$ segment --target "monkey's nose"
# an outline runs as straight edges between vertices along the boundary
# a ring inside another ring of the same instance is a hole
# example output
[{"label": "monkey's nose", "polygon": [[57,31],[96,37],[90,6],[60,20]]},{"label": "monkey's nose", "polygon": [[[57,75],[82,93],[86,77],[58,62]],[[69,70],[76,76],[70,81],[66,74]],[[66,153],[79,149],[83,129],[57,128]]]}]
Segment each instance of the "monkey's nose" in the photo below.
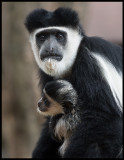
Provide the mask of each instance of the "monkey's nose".
[{"label": "monkey's nose", "polygon": [[54,52],[54,48],[52,47],[50,48],[46,48],[45,52],[48,53],[53,53]]},{"label": "monkey's nose", "polygon": [[52,47],[50,50],[50,53],[53,53],[54,51],[54,49]]}]

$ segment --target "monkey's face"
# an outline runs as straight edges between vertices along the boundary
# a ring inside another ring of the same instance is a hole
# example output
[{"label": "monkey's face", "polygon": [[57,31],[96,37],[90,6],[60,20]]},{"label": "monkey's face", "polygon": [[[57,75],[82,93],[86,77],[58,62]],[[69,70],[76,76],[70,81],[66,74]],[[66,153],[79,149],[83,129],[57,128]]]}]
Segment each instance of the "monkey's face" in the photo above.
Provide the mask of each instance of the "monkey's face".
[{"label": "monkey's face", "polygon": [[64,55],[63,56],[63,51],[65,48],[66,43],[67,39],[67,35],[66,32],[60,31],[56,29],[50,29],[48,30],[44,30],[36,34],[36,41],[39,51],[39,56],[42,62],[43,61],[49,62],[53,60],[57,61],[61,61]]},{"label": "monkey's face", "polygon": [[38,102],[38,106],[37,111],[41,114],[45,116],[53,116],[59,114],[63,114],[64,113],[63,108],[58,102],[53,99],[47,94],[45,90],[43,92],[43,96],[42,97]]},{"label": "monkey's face", "polygon": [[42,70],[46,73],[52,76],[59,77],[61,77],[69,71],[70,71],[76,57],[77,52],[80,42],[82,38],[78,31],[70,28],[60,27],[46,27],[48,28],[43,28],[35,30],[31,35],[30,40],[32,47],[33,52],[37,63]]},{"label": "monkey's face", "polygon": [[67,114],[74,111],[77,103],[77,94],[72,85],[68,82],[64,80],[55,80],[57,81],[53,81],[46,84],[43,90],[43,94],[41,99],[39,100],[38,105],[38,112],[46,116],[49,115],[53,116],[57,114]]}]

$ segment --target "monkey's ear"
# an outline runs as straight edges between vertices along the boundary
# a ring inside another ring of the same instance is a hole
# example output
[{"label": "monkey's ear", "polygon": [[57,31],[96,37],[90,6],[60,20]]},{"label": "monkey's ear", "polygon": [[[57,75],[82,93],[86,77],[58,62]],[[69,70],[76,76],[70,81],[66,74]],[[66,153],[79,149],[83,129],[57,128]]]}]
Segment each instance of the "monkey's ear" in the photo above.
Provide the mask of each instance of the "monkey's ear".
[{"label": "monkey's ear", "polygon": [[70,8],[65,8],[61,7],[59,8],[54,11],[54,15],[55,15],[57,19],[61,20],[61,24],[62,22],[64,26],[65,23],[67,25],[75,28],[76,27],[79,25],[79,18],[77,12],[76,12]]},{"label": "monkey's ear", "polygon": [[31,12],[26,18],[24,22],[25,27],[26,27],[30,34],[34,29],[38,28],[43,27],[44,23],[46,24],[46,18],[49,14],[48,15],[48,11],[45,11],[47,10],[40,8],[42,9],[36,9]]},{"label": "monkey's ear", "polygon": [[68,113],[67,114],[71,112],[73,109],[73,103],[70,101],[66,101],[68,102],[64,102],[63,107],[64,113]]},{"label": "monkey's ear", "polygon": [[68,101],[64,101],[64,107],[69,108],[73,106],[73,104],[71,100],[66,100]]}]

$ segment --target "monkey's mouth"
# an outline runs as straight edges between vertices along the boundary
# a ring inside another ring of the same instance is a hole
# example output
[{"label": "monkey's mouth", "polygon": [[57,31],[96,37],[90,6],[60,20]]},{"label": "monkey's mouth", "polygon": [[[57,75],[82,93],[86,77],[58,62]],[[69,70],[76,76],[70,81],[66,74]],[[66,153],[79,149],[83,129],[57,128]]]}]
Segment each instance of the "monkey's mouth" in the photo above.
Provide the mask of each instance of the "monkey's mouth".
[{"label": "monkey's mouth", "polygon": [[60,55],[44,55],[40,57],[42,61],[48,61],[52,60],[52,59],[57,61],[61,61],[63,57]]}]

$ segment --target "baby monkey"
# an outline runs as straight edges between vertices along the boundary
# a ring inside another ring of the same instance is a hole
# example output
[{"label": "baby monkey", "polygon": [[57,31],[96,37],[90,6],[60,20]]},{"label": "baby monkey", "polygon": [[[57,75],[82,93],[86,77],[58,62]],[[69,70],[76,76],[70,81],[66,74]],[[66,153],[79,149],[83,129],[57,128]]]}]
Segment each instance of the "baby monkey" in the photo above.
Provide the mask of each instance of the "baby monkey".
[{"label": "baby monkey", "polygon": [[70,137],[71,137],[74,131],[80,122],[79,109],[77,106],[77,98],[78,98],[77,94],[72,85],[68,81],[62,80],[55,80],[57,81],[53,81],[46,84],[43,90],[43,95],[41,99],[39,100],[38,105],[38,112],[45,116],[51,116],[51,119],[49,123],[49,128],[51,132],[51,136],[57,140],[58,140],[63,143],[62,144],[59,149],[59,152],[62,157],[63,157],[64,154],[69,145],[70,141]]},{"label": "baby monkey", "polygon": [[77,94],[72,85],[68,81],[62,80],[55,80],[57,81],[53,81],[46,84],[43,90],[43,94],[41,99],[38,102],[38,112],[45,116],[54,116],[60,114],[68,114],[75,111],[75,109],[77,102]]}]

